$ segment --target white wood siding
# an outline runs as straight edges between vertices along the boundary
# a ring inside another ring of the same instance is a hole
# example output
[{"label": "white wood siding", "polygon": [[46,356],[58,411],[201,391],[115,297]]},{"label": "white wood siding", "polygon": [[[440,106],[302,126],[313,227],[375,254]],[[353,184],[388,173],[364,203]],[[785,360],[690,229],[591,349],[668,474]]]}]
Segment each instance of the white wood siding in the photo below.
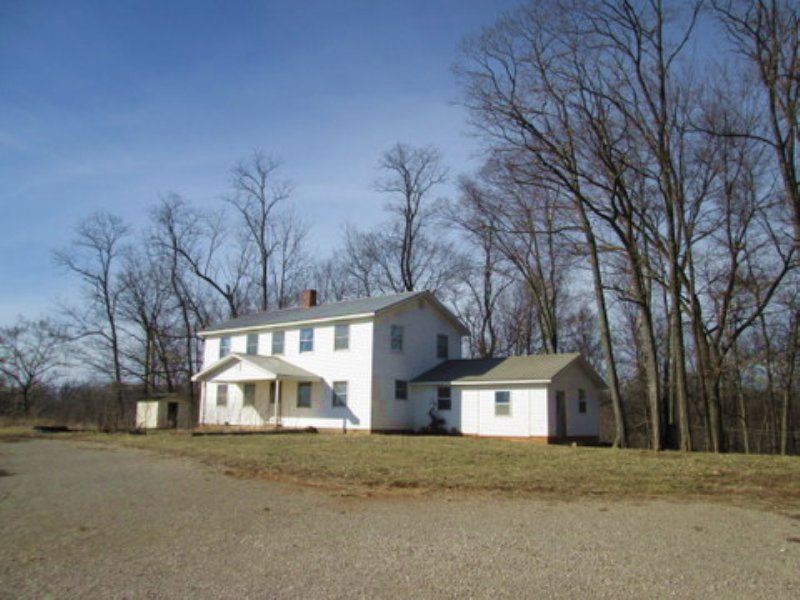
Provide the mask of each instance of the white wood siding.
[{"label": "white wood siding", "polygon": [[[445,360],[437,358],[437,334],[448,334],[449,350],[449,359],[461,358],[461,332],[430,302],[423,299],[415,299],[379,315],[374,324],[374,354],[372,364],[374,376],[373,389],[372,427],[379,430],[420,428],[420,409],[425,415],[424,425],[428,423],[427,411],[430,407],[428,403],[421,407],[419,403],[425,401],[415,397],[409,386],[409,397],[408,401],[394,400],[395,380],[411,381],[415,377],[432,368]],[[391,329],[394,324],[403,327],[403,352],[398,352],[391,350]]]},{"label": "white wood siding", "polygon": [[136,428],[154,429],[159,427],[158,419],[159,413],[159,403],[156,401],[138,401],[136,407]]},{"label": "white wood siding", "polygon": [[[299,353],[300,326],[259,330],[259,355],[271,355],[272,331],[284,331],[284,353],[279,355],[282,360],[307,370],[323,379],[312,383],[312,408],[297,408],[296,403],[297,387],[295,382],[281,381],[282,394],[281,415],[283,424],[288,427],[305,427],[367,429],[371,427],[372,377],[370,366],[372,361],[373,326],[369,319],[345,321],[314,326],[314,348],[312,352]],[[268,402],[268,382],[257,383],[256,407],[243,407],[243,387],[233,384],[229,385],[228,407],[216,407],[216,388],[214,382],[203,385],[202,423],[215,424],[260,425],[272,422],[274,406]],[[332,407],[332,383],[346,380],[348,384],[347,407]],[[335,324],[349,323],[349,348],[345,350],[334,350],[334,334]],[[204,367],[219,361],[219,336],[206,338]],[[246,365],[240,365],[239,373],[231,369],[216,377],[244,382],[256,374]],[[231,336],[231,351],[246,353],[247,332]]]},{"label": "white wood siding", "polygon": [[[555,435],[555,394],[558,389],[565,392],[567,420],[567,436],[599,436],[599,399],[600,391],[593,382],[578,365],[573,364],[556,376],[550,384],[549,403],[551,410],[550,429],[551,435]],[[586,391],[587,413],[580,414],[578,408],[578,391],[581,387]]]},{"label": "white wood siding", "polygon": [[[439,411],[440,417],[445,419],[447,428],[455,428],[465,434],[510,437],[544,437],[548,435],[548,399],[546,386],[521,386],[451,386],[452,407],[451,411]],[[417,409],[415,416],[415,426],[419,428],[429,424],[428,410],[436,404],[438,386],[430,385],[416,385],[414,391]],[[510,392],[510,416],[495,415],[495,394],[498,390]]]}]

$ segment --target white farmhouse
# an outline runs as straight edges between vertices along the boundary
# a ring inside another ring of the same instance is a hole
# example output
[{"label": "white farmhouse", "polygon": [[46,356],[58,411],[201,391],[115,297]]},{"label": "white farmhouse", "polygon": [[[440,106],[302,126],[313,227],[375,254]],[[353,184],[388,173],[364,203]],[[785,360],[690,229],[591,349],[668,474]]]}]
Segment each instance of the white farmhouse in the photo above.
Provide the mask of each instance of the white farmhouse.
[{"label": "white farmhouse", "polygon": [[444,429],[475,435],[530,437],[547,441],[572,438],[596,439],[598,434],[598,397],[604,382],[578,354],[549,355],[476,360],[461,359],[462,337],[468,333],[463,324],[429,292],[412,292],[317,306],[314,290],[305,291],[301,307],[247,315],[215,325],[200,333],[206,342],[203,369],[192,378],[201,383],[200,425],[312,427],[372,431],[405,431],[426,428],[435,420]]}]

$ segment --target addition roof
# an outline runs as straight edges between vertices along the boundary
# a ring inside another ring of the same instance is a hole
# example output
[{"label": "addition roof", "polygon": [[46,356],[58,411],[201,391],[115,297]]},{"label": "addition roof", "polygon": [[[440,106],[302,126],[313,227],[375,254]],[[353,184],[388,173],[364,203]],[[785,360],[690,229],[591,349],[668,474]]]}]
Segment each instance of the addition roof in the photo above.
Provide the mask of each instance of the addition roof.
[{"label": "addition roof", "polygon": [[403,293],[352,300],[320,305],[312,307],[299,307],[254,313],[227,320],[208,327],[198,334],[201,335],[251,329],[268,326],[276,326],[311,321],[330,320],[354,316],[372,316],[415,298],[424,298],[430,300],[466,335],[466,329],[462,323],[428,291],[414,291]]},{"label": "addition roof", "polygon": [[451,383],[457,385],[527,382],[535,382],[548,383],[560,372],[574,363],[579,364],[601,389],[607,386],[596,372],[582,357],[580,353],[557,354],[515,356],[503,358],[465,359],[449,360],[415,378],[413,383]]}]

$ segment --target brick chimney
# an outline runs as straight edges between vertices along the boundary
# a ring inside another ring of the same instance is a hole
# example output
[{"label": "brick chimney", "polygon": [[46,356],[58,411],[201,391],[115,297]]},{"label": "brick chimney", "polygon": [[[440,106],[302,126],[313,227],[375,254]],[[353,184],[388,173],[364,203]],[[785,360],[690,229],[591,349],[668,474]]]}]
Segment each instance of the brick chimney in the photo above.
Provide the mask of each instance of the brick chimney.
[{"label": "brick chimney", "polygon": [[317,305],[317,291],[313,289],[308,289],[303,291],[301,297],[301,307],[305,308],[309,308],[313,307]]}]

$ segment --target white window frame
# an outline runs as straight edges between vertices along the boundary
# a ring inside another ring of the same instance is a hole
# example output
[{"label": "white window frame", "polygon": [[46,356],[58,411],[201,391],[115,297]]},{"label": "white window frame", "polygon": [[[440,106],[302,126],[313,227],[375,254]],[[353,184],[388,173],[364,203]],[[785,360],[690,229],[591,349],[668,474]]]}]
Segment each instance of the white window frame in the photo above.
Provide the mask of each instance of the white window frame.
[{"label": "white window frame", "polygon": [[[437,386],[437,411],[448,411],[452,410],[452,388],[449,386]],[[444,407],[443,408],[442,403],[446,401],[448,406]],[[444,393],[446,390],[446,394]]]},{"label": "white window frame", "polygon": [[[297,408],[313,408],[313,386],[311,382],[298,382],[297,387],[297,393],[296,404]],[[306,403],[301,404],[301,389],[308,389],[307,405]]]},{"label": "white window frame", "polygon": [[228,403],[229,391],[228,384],[217,384],[216,389],[216,406],[221,407],[227,407]]},{"label": "white window frame", "polygon": [[449,336],[446,334],[437,334],[436,343],[436,354],[438,359],[449,359]]},{"label": "white window frame", "polygon": [[332,393],[331,404],[333,408],[346,408],[348,399],[349,386],[347,381],[334,381],[331,388]]},{"label": "white window frame", "polygon": [[285,331],[273,331],[271,339],[271,355],[283,355],[285,351]]},{"label": "white window frame", "polygon": [[390,332],[390,349],[394,352],[403,352],[404,342],[404,330],[403,326],[399,325],[391,325]]},{"label": "white window frame", "polygon": [[220,337],[219,348],[219,359],[225,358],[227,356],[231,353],[231,336],[228,335]]},{"label": "white window frame", "polygon": [[246,355],[258,355],[259,351],[259,335],[256,333],[247,334],[246,345]]},{"label": "white window frame", "polygon": [[256,400],[256,383],[246,383],[242,385],[243,402],[243,406],[255,406]]},{"label": "white window frame", "polygon": [[[395,380],[395,392],[394,396],[396,400],[404,401],[408,400],[408,380]],[[402,395],[399,393],[402,388]]]},{"label": "white window frame", "polygon": [[299,353],[309,353],[314,351],[314,327],[308,327],[300,329],[299,344]]},{"label": "white window frame", "polygon": [[498,417],[511,417],[511,391],[499,390],[495,391],[494,410],[494,415]]},{"label": "white window frame", "polygon": [[349,350],[349,342],[350,324],[336,324],[334,327],[334,350],[336,351]]}]

